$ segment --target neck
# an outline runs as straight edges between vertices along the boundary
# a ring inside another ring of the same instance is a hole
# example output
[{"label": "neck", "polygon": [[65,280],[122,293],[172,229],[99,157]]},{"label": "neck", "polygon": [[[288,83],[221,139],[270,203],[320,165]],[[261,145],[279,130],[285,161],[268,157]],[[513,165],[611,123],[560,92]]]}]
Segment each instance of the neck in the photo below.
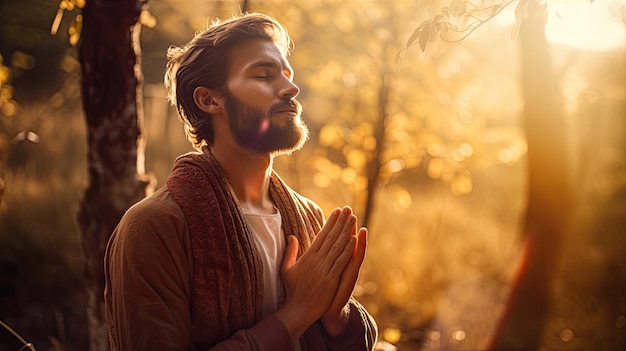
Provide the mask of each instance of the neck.
[{"label": "neck", "polygon": [[209,148],[222,168],[229,183],[233,189],[241,206],[254,212],[263,213],[275,213],[274,206],[269,195],[269,184],[272,171],[273,161],[273,156],[269,154],[259,154],[247,149],[241,148],[232,148],[224,149],[214,145]]}]

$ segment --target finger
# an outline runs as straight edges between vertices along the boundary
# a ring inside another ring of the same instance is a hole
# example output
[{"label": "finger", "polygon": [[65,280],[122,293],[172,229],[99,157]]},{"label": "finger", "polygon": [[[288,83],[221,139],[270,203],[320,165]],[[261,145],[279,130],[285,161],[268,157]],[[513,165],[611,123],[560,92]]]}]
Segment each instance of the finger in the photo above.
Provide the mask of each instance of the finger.
[{"label": "finger", "polygon": [[367,236],[368,232],[366,228],[363,227],[359,229],[358,236],[358,240],[353,248],[353,256],[342,273],[340,284],[339,284],[335,298],[329,310],[332,313],[338,312],[347,302],[349,298],[352,294],[360,273],[360,270],[365,257],[365,253],[367,245]]},{"label": "finger", "polygon": [[308,251],[315,252],[319,250],[328,234],[333,229],[342,213],[342,209],[335,208],[330,214],[328,219],[314,240]]},{"label": "finger", "polygon": [[330,269],[329,274],[331,278],[338,277],[336,278],[341,278],[343,272],[346,267],[350,262],[353,255],[354,249],[355,244],[356,246],[356,237],[350,236],[348,241],[344,248],[336,258],[332,261],[332,265]]},{"label": "finger", "polygon": [[[351,214],[345,220],[342,226],[337,225],[329,234],[319,251],[320,254],[325,257],[324,261],[329,261],[330,265],[346,250],[346,246],[351,239],[357,239],[352,233],[354,232],[354,228],[356,224],[356,217]],[[351,255],[355,252],[351,246],[350,253]]]},{"label": "finger", "polygon": [[330,248],[331,244],[335,242],[337,235],[337,230],[341,230],[344,224],[347,217],[347,212],[343,209],[336,208],[331,215],[328,220],[324,225],[322,229],[315,239],[313,244],[317,244],[311,246],[310,251],[317,252],[321,250],[322,252],[321,254],[325,256]]},{"label": "finger", "polygon": [[358,279],[360,272],[361,267],[363,262],[365,258],[367,243],[367,236],[368,232],[366,228],[363,227],[359,229],[358,236],[358,240],[354,248],[353,253],[354,253],[349,263],[342,274],[342,283],[340,289],[345,283],[344,289],[349,289],[350,293],[351,293]]},{"label": "finger", "polygon": [[285,248],[285,251],[281,267],[281,275],[285,275],[288,270],[295,265],[299,246],[297,237],[293,235],[289,235],[287,238],[287,244]]},{"label": "finger", "polygon": [[345,206],[341,211],[334,225],[327,234],[327,238],[331,241],[325,240],[327,245],[331,245],[335,241],[346,231],[346,226],[349,225],[349,226],[356,225],[356,217],[353,213],[351,207]]},{"label": "finger", "polygon": [[344,270],[340,278],[340,282],[333,300],[325,313],[326,316],[336,316],[340,314],[342,309],[348,301],[353,292],[360,273],[361,266],[364,259],[367,245],[367,238],[368,232],[366,228],[362,227],[355,236],[358,240],[353,247],[353,254],[350,262]]},{"label": "finger", "polygon": [[341,209],[338,209],[338,214],[334,221],[331,222],[330,219],[324,226],[327,230],[326,236],[332,238],[336,238],[341,232],[347,221],[349,221],[351,217],[355,217],[352,212],[351,208],[347,206]]},{"label": "finger", "polygon": [[356,257],[359,267],[365,259],[367,246],[368,236],[368,230],[366,227],[362,227],[359,229],[358,236],[358,240],[355,255],[355,259]]}]

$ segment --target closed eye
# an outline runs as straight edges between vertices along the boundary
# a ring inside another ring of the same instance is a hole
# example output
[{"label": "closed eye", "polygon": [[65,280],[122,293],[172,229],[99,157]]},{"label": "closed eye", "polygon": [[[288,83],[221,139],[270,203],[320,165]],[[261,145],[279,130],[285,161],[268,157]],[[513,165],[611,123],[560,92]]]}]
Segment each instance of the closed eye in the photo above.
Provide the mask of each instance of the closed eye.
[{"label": "closed eye", "polygon": [[253,73],[252,77],[258,79],[266,79],[271,78],[271,73],[266,69],[262,69],[264,70],[257,70],[257,72]]}]

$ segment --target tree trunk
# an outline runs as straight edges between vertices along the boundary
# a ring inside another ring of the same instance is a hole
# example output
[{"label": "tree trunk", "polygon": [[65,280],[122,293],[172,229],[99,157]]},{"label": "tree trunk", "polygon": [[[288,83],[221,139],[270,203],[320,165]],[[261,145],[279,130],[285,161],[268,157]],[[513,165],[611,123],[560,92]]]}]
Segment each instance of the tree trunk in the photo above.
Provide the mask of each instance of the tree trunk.
[{"label": "tree trunk", "polygon": [[528,148],[528,199],[523,241],[524,239],[522,261],[512,286],[512,291],[504,313],[491,344],[492,350],[535,350],[540,348],[540,343],[550,305],[551,290],[571,208],[569,173],[567,169],[566,152],[565,122],[558,103],[558,87],[555,73],[551,67],[547,41],[545,35],[545,23],[546,9],[536,0],[530,1],[528,18],[522,26],[520,34],[523,72],[523,91],[525,103],[524,118]]},{"label": "tree trunk", "polygon": [[82,71],[82,96],[87,128],[87,153],[89,182],[80,205],[78,221],[85,263],[85,274],[87,285],[87,311],[90,351],[108,350],[108,337],[103,304],[104,279],[103,260],[105,247],[112,232],[126,209],[147,195],[150,190],[150,183],[144,173],[143,152],[145,141],[142,135],[141,83],[142,79],[140,66],[139,37],[140,25],[136,23],[146,1],[124,0],[112,0],[106,1],[87,1],[83,11],[83,26],[79,55]]},{"label": "tree trunk", "polygon": [[386,124],[387,116],[386,112],[389,94],[389,78],[387,74],[382,74],[378,95],[378,111],[376,123],[374,129],[374,135],[376,142],[376,148],[372,157],[367,166],[367,187],[364,213],[360,225],[368,227],[371,220],[371,214],[373,210],[375,202],[376,189],[379,184],[379,177],[386,133]]},{"label": "tree trunk", "polygon": [[249,12],[249,1],[247,0],[242,0],[241,11],[241,13],[245,13]]}]

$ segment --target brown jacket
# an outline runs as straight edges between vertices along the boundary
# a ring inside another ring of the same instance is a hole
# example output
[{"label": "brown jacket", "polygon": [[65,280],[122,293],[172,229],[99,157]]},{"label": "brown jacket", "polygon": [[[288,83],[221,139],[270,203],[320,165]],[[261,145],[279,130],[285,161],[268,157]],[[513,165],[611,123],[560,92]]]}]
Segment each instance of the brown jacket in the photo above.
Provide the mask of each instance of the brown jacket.
[{"label": "brown jacket", "polygon": [[[275,317],[262,318],[259,312],[262,299],[262,288],[255,277],[254,269],[247,268],[255,259],[255,247],[251,239],[243,250],[224,244],[227,249],[216,249],[214,240],[206,244],[194,239],[194,230],[189,228],[199,227],[197,220],[180,206],[169,186],[165,186],[127,211],[110,239],[105,256],[105,302],[111,350],[291,350],[292,346],[285,326]],[[303,350],[371,350],[376,339],[376,324],[362,306],[352,298],[351,305],[350,323],[344,335],[332,340],[326,336],[319,322],[310,327],[300,340]],[[189,166],[199,165],[206,168],[207,156],[210,170],[216,168],[209,155],[193,154],[178,160],[173,175],[179,169],[184,169],[184,186],[198,194],[198,186],[206,184],[193,184],[194,176],[189,176]],[[297,196],[297,202],[318,219],[319,225],[324,222],[319,208],[310,200]],[[197,202],[197,208],[214,206],[233,200],[219,197],[218,201],[203,199],[197,201],[213,201],[213,206]],[[213,231],[232,231],[220,222]],[[244,239],[247,232],[244,225],[242,230]],[[228,192],[217,196],[231,197]],[[168,180],[169,185],[179,185]],[[201,219],[211,217],[207,213]],[[310,238],[301,242],[310,243]],[[181,161],[189,161],[181,166]]]}]

